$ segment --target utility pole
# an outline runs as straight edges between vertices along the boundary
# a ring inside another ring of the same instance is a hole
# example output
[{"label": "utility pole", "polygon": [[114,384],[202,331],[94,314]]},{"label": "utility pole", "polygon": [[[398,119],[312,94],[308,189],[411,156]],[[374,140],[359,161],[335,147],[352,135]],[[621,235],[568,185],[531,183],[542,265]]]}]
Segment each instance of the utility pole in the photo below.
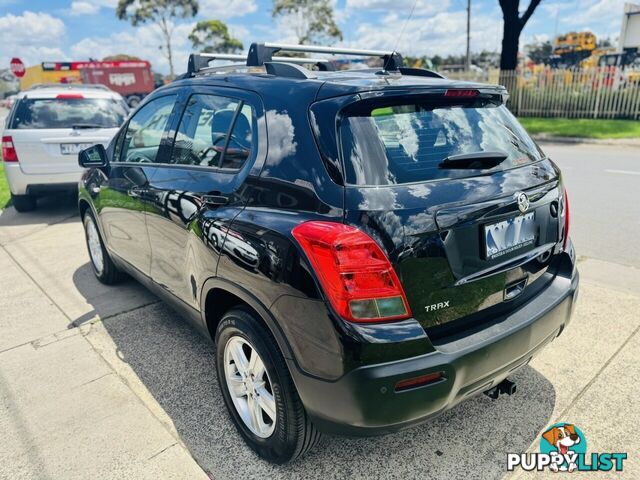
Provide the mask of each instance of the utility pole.
[{"label": "utility pole", "polygon": [[467,0],[467,31],[466,52],[465,71],[469,72],[471,63],[470,50],[470,31],[471,9],[471,0]]}]

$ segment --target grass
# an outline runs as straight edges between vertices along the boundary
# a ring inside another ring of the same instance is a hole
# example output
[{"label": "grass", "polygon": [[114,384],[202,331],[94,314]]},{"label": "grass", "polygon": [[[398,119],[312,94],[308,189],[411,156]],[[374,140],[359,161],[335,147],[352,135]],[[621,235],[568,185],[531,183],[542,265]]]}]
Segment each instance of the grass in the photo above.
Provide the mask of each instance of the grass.
[{"label": "grass", "polygon": [[598,139],[623,139],[636,138],[640,139],[640,121],[628,120],[586,119],[550,118],[535,118],[520,118],[519,120],[530,134],[547,134],[552,136],[589,138]]},{"label": "grass", "polygon": [[8,184],[6,178],[4,174],[4,166],[0,156],[0,209],[4,208],[9,204],[10,198],[10,193]]}]

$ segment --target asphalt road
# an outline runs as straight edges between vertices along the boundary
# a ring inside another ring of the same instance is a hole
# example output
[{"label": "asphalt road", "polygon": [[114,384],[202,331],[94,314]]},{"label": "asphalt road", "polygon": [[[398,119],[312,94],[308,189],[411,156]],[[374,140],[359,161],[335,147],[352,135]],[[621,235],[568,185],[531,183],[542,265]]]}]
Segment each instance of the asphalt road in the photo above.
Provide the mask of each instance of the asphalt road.
[{"label": "asphalt road", "polygon": [[[81,226],[74,204],[66,198],[47,202],[37,211],[19,215],[11,207],[0,214],[0,478],[119,478],[312,479],[523,478],[537,477],[530,472],[506,472],[506,454],[538,451],[540,435],[547,425],[561,421],[576,423],[587,436],[589,452],[629,452],[624,472],[615,478],[640,479],[640,382],[635,381],[640,375],[640,271],[635,248],[638,242],[639,175],[626,172],[639,172],[640,150],[608,147],[546,145],[545,149],[565,171],[573,212],[572,235],[580,257],[581,291],[572,323],[543,353],[513,376],[519,391],[513,396],[493,401],[482,395],[469,400],[422,426],[383,437],[359,439],[328,436],[321,447],[291,465],[275,467],[259,459],[247,448],[229,420],[218,389],[212,347],[151,294],[132,280],[111,288],[97,283],[90,269]],[[593,478],[612,478],[606,474],[592,474]]]},{"label": "asphalt road", "polygon": [[640,149],[633,147],[618,147],[599,145],[544,145],[543,149],[561,168],[565,177],[570,202],[572,219],[571,226],[571,235],[579,256],[599,259],[640,268]]}]

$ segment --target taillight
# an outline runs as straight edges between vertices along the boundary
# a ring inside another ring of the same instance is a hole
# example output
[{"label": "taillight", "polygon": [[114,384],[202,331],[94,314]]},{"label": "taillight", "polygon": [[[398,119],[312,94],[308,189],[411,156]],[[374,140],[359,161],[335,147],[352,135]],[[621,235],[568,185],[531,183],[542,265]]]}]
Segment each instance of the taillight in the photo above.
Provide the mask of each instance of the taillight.
[{"label": "taillight", "polygon": [[4,162],[18,162],[18,157],[11,136],[2,136],[2,155]]},{"label": "taillight", "polygon": [[472,89],[448,89],[445,93],[445,97],[464,98],[468,98],[475,97],[479,95],[479,91]]},{"label": "taillight", "polygon": [[564,216],[564,230],[563,245],[563,249],[566,249],[569,237],[570,219],[570,209],[568,196],[566,188],[564,189],[563,200],[561,206],[561,217]]},{"label": "taillight", "polygon": [[403,288],[389,260],[374,240],[359,229],[335,222],[309,221],[299,225],[292,230],[293,235],[303,249],[316,273],[321,285],[333,307],[342,318],[355,322],[374,322],[410,318],[411,314]]}]

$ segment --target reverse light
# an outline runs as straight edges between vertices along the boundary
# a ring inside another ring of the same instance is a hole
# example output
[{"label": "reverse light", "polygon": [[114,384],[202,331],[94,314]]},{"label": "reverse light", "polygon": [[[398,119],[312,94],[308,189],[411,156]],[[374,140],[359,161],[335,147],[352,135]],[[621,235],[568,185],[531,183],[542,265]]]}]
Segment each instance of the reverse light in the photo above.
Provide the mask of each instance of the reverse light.
[{"label": "reverse light", "polygon": [[389,260],[374,240],[359,229],[335,222],[309,221],[296,226],[291,232],[304,251],[316,273],[323,289],[336,312],[344,319],[355,322],[375,322],[410,318],[411,314],[403,288]]},{"label": "reverse light", "polygon": [[563,246],[563,250],[567,250],[566,249],[568,243],[570,223],[570,209],[568,195],[565,187],[563,196],[563,200],[561,204],[561,217],[564,216],[564,229]]},{"label": "reverse light", "polygon": [[398,382],[395,386],[395,392],[402,391],[438,382],[444,378],[442,372],[436,372],[412,378]]},{"label": "reverse light", "polygon": [[18,162],[18,157],[11,136],[2,136],[2,157],[5,162]]},{"label": "reverse light", "polygon": [[57,94],[56,99],[84,99],[84,95],[77,93],[65,93],[61,94]]},{"label": "reverse light", "polygon": [[462,98],[470,98],[475,97],[479,95],[479,91],[474,89],[448,89],[445,93],[445,97]]}]

